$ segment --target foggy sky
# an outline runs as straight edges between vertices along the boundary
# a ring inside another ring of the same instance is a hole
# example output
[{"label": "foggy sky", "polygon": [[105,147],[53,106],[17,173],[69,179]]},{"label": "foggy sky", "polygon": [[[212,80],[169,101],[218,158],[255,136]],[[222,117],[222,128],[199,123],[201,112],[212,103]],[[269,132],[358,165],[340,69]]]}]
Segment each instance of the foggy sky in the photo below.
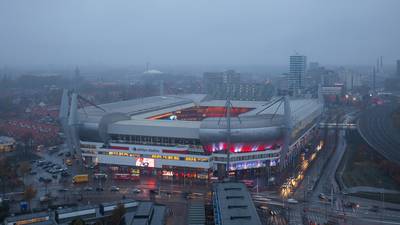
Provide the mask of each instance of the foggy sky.
[{"label": "foggy sky", "polygon": [[323,64],[362,64],[373,64],[378,56],[383,55],[385,63],[393,64],[395,59],[400,58],[400,0],[227,0],[96,0],[0,0],[0,65],[77,64],[143,64],[148,61],[154,64],[242,64],[286,65],[288,61],[288,56],[296,52],[307,55],[310,61],[318,61]]}]

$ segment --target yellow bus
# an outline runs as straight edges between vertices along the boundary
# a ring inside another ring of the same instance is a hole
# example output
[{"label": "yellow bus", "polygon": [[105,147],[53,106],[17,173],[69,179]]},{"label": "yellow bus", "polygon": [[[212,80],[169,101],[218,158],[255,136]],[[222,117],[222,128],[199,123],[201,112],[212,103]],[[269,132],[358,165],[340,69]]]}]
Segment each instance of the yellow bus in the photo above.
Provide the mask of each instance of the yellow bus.
[{"label": "yellow bus", "polygon": [[80,183],[84,183],[89,181],[89,177],[88,174],[79,174],[81,175],[77,175],[72,178],[72,182],[75,184]]}]

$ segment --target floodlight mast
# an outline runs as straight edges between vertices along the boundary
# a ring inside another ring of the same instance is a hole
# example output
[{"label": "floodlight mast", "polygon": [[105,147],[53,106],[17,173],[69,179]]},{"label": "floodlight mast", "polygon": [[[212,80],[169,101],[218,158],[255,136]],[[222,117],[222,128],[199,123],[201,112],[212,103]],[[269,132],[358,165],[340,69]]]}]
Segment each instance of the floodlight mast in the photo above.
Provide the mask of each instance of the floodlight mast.
[{"label": "floodlight mast", "polygon": [[226,108],[227,126],[227,145],[226,154],[227,158],[226,171],[226,175],[227,179],[229,177],[230,163],[230,158],[231,140],[231,107],[232,109],[231,100],[231,93],[230,88],[231,90],[230,83],[230,76],[231,75],[227,74],[227,97]]}]

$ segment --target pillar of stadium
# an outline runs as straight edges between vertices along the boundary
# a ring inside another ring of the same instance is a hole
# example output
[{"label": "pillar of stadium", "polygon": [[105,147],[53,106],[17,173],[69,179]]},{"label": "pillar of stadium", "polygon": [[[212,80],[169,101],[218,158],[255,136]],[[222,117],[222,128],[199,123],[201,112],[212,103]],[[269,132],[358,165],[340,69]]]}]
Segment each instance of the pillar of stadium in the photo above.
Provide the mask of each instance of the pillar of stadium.
[{"label": "pillar of stadium", "polygon": [[227,88],[228,86],[227,95],[226,109],[227,125],[227,151],[226,149],[227,158],[226,173],[225,177],[229,177],[230,163],[230,157],[231,139],[231,98],[231,92],[230,81],[230,77],[229,75],[227,76],[228,82]]},{"label": "pillar of stadium", "polygon": [[72,93],[71,99],[70,114],[69,112],[68,124],[71,135],[71,142],[72,149],[74,154],[77,154],[79,160],[82,156],[81,152],[80,147],[78,132],[78,114],[77,110],[78,98],[78,94],[76,93]]},{"label": "pillar of stadium", "polygon": [[72,142],[71,137],[70,130],[68,126],[69,116],[69,107],[70,109],[69,100],[69,92],[66,88],[65,90],[64,88],[61,100],[61,102],[59,114],[59,119],[63,133],[64,133],[65,142],[67,146],[67,147],[70,151],[72,148]]},{"label": "pillar of stadium", "polygon": [[292,125],[291,116],[291,110],[288,96],[285,96],[283,100],[284,102],[284,124],[285,130],[284,135],[284,145],[282,151],[281,149],[280,158],[280,169],[283,170],[287,165],[288,161],[286,158],[289,148],[291,141],[291,123]]}]

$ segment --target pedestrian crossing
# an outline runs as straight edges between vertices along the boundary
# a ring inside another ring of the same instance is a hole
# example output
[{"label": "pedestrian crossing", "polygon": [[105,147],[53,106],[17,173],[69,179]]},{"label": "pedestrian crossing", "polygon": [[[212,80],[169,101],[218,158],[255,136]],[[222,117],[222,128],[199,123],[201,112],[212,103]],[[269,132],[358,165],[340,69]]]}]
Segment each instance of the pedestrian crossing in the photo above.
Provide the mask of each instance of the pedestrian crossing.
[{"label": "pedestrian crossing", "polygon": [[313,222],[317,224],[324,224],[328,222],[327,217],[324,215],[323,214],[310,212],[311,213],[307,213],[306,217],[309,222]]},{"label": "pedestrian crossing", "polygon": [[299,210],[289,210],[288,213],[288,224],[291,225],[296,225],[303,224],[302,221],[302,216]]}]

